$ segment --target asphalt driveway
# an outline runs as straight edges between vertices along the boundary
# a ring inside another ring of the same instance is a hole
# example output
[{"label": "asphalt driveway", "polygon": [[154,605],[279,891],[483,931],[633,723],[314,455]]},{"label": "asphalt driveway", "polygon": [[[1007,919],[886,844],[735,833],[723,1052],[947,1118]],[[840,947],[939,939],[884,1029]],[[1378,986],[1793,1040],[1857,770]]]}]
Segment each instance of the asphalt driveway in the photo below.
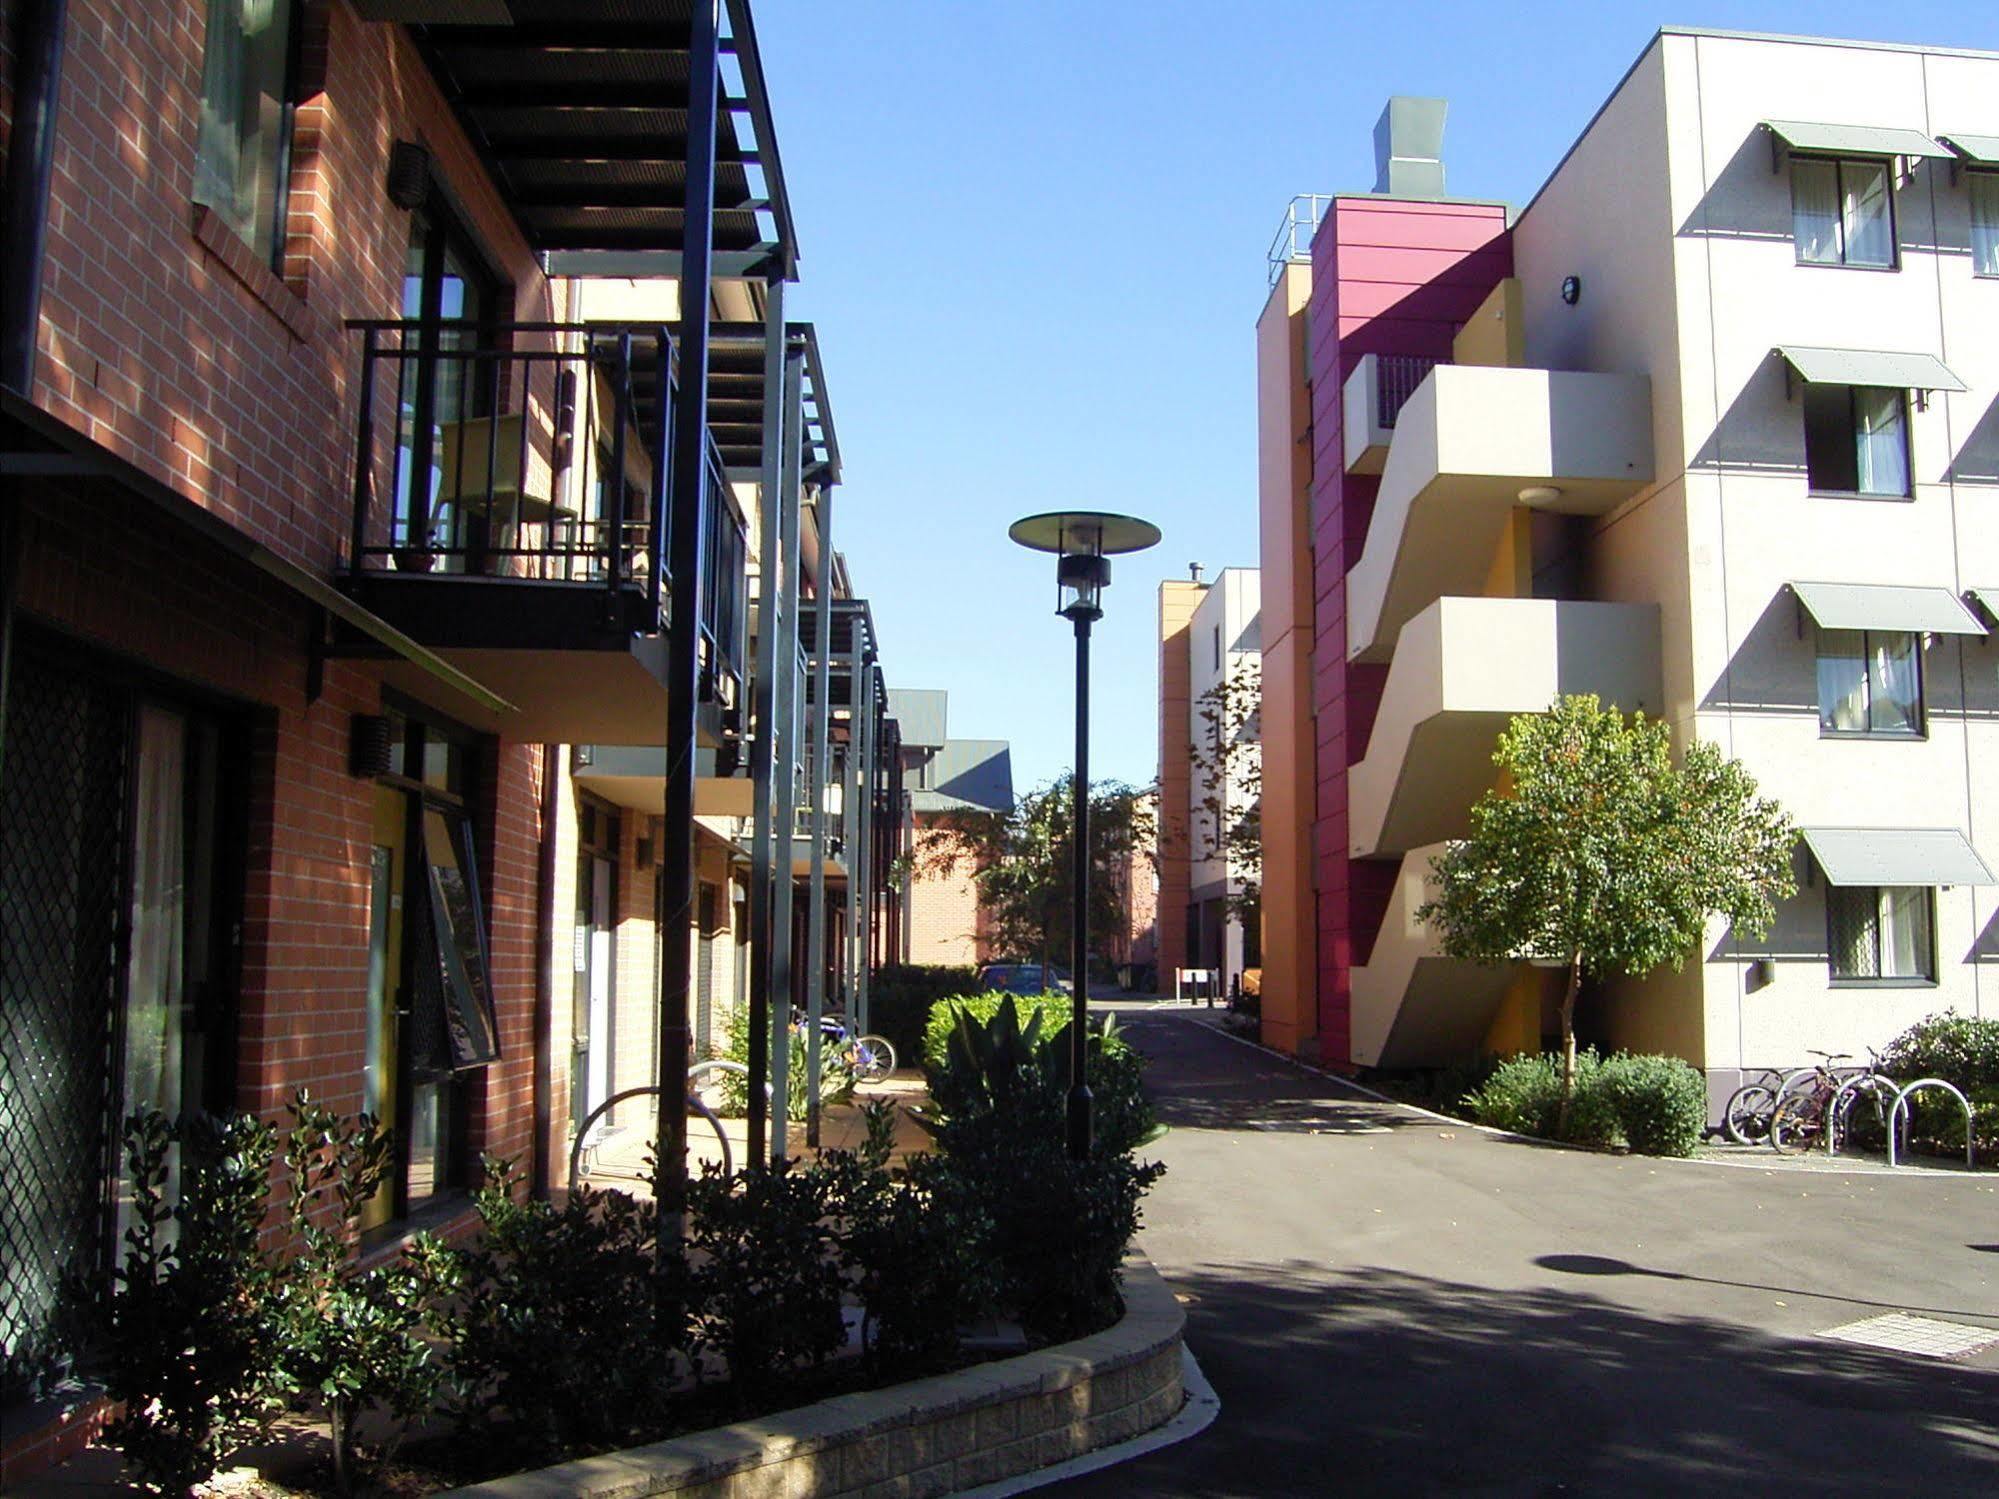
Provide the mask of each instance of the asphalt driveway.
[{"label": "asphalt driveway", "polygon": [[1128,1016],[1170,1133],[1153,1148],[1170,1170],[1147,1204],[1143,1246],[1189,1306],[1188,1342],[1222,1401],[1219,1421],[1194,1440],[1047,1490],[1058,1494],[1732,1494],[1771,1486],[1783,1493],[1999,1494],[1999,1345],[1947,1362],[1824,1339],[1826,1330],[1891,1313],[1999,1331],[1999,1177],[1836,1175],[1597,1155],[1507,1140],[1369,1099],[1218,1033],[1186,1011]]}]

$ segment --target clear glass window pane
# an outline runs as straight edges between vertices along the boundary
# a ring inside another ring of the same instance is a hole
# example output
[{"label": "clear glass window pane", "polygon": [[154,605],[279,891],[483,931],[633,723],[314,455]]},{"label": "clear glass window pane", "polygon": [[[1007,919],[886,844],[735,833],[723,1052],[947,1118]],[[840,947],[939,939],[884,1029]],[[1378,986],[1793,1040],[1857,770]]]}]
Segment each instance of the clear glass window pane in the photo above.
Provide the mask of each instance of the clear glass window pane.
[{"label": "clear glass window pane", "polygon": [[286,152],[286,95],[291,60],[292,0],[210,0],[205,43],[194,200],[209,207],[268,264],[275,262],[280,243]]},{"label": "clear glass window pane", "polygon": [[1931,977],[1931,909],[1932,891],[1927,886],[1885,887],[1879,890],[1880,961],[1879,972],[1882,977],[1926,979]]},{"label": "clear glass window pane", "polygon": [[1817,671],[1821,726],[1825,732],[1865,732],[1868,728],[1868,675],[1864,633],[1856,631],[1822,630],[1819,637]]},{"label": "clear glass window pane", "polygon": [[1878,937],[1879,912],[1878,891],[1873,887],[1850,887],[1830,886],[1827,891],[1828,929],[1830,971],[1833,978],[1869,978],[1879,976]]},{"label": "clear glass window pane", "polygon": [[1837,163],[1795,156],[1791,163],[1794,231],[1797,259],[1803,263],[1838,264],[1841,259],[1840,236],[1841,218]]},{"label": "clear glass window pane", "polygon": [[1868,703],[1869,727],[1878,732],[1920,733],[1922,720],[1916,637],[1910,633],[1867,633],[1869,662]]},{"label": "clear glass window pane", "polygon": [[461,813],[429,806],[424,813],[424,853],[428,868],[428,897],[440,970],[444,1031],[450,1067],[456,1070],[488,1064],[499,1057],[496,1015],[488,977],[490,969],[483,915],[479,908],[470,828]]},{"label": "clear glass window pane", "polygon": [[1869,495],[1904,496],[1911,494],[1904,393],[1896,389],[1857,387],[1851,390],[1856,460],[1855,491]]},{"label": "clear glass window pane", "polygon": [[1888,267],[1894,263],[1894,251],[1887,163],[1867,161],[1846,161],[1839,163],[1845,264]]},{"label": "clear glass window pane", "polygon": [[1999,172],[1973,172],[1967,178],[1970,199],[1971,245],[1974,273],[1983,276],[1999,276]]}]

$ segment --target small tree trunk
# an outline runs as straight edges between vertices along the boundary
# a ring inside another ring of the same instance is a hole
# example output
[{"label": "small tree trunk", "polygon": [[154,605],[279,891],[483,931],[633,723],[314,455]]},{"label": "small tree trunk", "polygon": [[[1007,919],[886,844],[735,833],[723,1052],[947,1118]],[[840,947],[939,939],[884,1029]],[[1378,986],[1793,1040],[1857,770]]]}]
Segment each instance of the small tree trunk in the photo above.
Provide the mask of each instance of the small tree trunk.
[{"label": "small tree trunk", "polygon": [[1575,1082],[1577,1051],[1574,1027],[1575,1004],[1579,993],[1582,959],[1581,950],[1571,953],[1566,986],[1560,1013],[1563,1048],[1562,1090],[1557,1123],[1557,1136],[1566,1135]]},{"label": "small tree trunk", "polygon": [[329,1403],[329,1422],[332,1440],[332,1458],[335,1490],[340,1495],[345,1496],[351,1494],[350,1447],[352,1434],[353,1414],[348,1401],[334,1396]]}]

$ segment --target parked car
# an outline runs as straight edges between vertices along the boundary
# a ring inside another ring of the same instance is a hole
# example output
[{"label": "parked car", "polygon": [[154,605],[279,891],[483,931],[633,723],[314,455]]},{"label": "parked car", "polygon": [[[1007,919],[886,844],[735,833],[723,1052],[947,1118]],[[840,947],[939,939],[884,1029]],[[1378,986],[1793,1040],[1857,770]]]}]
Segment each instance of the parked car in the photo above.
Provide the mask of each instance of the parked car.
[{"label": "parked car", "polygon": [[988,991],[1028,996],[1038,995],[1056,988],[1062,980],[1055,971],[1037,963],[998,963],[986,965],[981,971],[980,981],[983,988]]}]

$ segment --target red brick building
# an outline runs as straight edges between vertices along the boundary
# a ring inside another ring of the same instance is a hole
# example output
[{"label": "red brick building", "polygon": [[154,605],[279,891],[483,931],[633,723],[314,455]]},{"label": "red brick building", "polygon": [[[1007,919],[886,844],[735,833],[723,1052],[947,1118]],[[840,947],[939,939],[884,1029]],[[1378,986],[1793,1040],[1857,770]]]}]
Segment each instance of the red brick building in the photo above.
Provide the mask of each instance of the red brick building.
[{"label": "red brick building", "polygon": [[[395,1122],[398,1160],[368,1227],[380,1239],[463,1224],[481,1153],[521,1158],[539,1191],[562,1184],[571,1124],[569,966],[580,930],[573,859],[598,850],[623,878],[617,917],[702,934],[720,907],[758,955],[737,981],[757,1000],[791,987],[791,776],[817,726],[798,672],[752,671],[745,576],[751,511],[761,523],[767,638],[790,648],[832,559],[831,489],[839,470],[808,327],[783,321],[782,291],[794,268],[790,216],[746,0],[690,9],[667,0],[510,0],[511,25],[461,22],[464,9],[416,0],[283,0],[267,5],[8,0],[0,15],[0,704],[0,1320],[7,1477],[47,1459],[75,1393],[64,1285],[104,1285],[119,1227],[118,1121],[135,1108],[278,1111],[296,1090]],[[689,1050],[699,937],[619,953],[642,1077]],[[650,749],[657,811],[583,828],[567,777],[579,745]],[[680,293],[647,321],[578,321],[577,277],[652,277]],[[894,743],[872,649],[842,703],[856,744]],[[736,811],[741,854],[697,853],[697,814]],[[893,784],[848,755],[856,795]]]}]

